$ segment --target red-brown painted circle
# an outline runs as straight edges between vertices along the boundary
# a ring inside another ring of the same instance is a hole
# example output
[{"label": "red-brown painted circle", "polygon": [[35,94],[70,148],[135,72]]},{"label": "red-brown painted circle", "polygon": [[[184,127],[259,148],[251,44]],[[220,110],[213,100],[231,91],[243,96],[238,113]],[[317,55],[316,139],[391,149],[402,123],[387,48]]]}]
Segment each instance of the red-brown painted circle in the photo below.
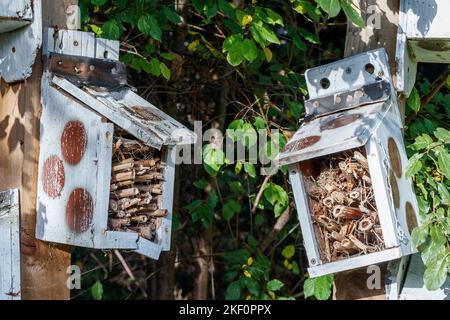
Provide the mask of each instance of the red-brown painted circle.
[{"label": "red-brown painted circle", "polygon": [[316,143],[320,140],[320,136],[314,135],[316,136],[309,136],[296,141],[293,141],[287,144],[284,149],[284,152],[297,151],[308,147]]},{"label": "red-brown painted circle", "polygon": [[397,178],[396,178],[393,170],[389,170],[389,182],[391,190],[393,200],[394,208],[398,209],[399,207],[400,209],[400,194],[398,185],[397,180]]},{"label": "red-brown painted circle", "polygon": [[406,216],[406,220],[408,228],[409,233],[411,234],[414,229],[414,228],[418,226],[418,224],[414,208],[410,202],[406,202],[405,206]]},{"label": "red-brown painted circle", "polygon": [[78,188],[71,192],[67,205],[66,210],[66,218],[69,228],[73,231],[77,233],[81,233],[87,231],[92,221],[93,213],[93,200],[89,192],[82,188]]},{"label": "red-brown painted circle", "polygon": [[347,115],[338,117],[334,119],[330,120],[325,123],[321,125],[320,129],[323,131],[328,130],[339,128],[347,125],[355,121],[360,118],[361,118],[361,114],[350,114],[352,115]]},{"label": "red-brown painted circle", "polygon": [[63,161],[56,155],[52,155],[45,160],[43,165],[42,182],[43,189],[46,194],[51,198],[58,198],[61,194],[61,192],[65,184],[65,173]]},{"label": "red-brown painted circle", "polygon": [[70,121],[66,124],[63,132],[61,136],[61,150],[64,160],[70,164],[75,165],[79,163],[83,157],[85,152],[87,140],[85,127],[82,122],[76,120],[74,121]]},{"label": "red-brown painted circle", "polygon": [[398,178],[401,178],[402,174],[402,165],[400,153],[397,145],[395,141],[391,136],[388,140],[388,150],[390,162],[393,170]]}]

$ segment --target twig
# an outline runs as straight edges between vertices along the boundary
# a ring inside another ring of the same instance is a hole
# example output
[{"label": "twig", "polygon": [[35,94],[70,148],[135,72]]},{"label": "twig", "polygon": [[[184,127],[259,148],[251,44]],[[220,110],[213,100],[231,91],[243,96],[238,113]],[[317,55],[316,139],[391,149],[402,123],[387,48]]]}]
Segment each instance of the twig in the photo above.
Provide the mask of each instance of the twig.
[{"label": "twig", "polygon": [[271,176],[269,175],[267,175],[264,180],[261,186],[255,199],[254,205],[253,206],[250,212],[254,214],[256,211],[259,203],[261,199],[262,195],[264,191],[265,186],[268,182]]},{"label": "twig", "polygon": [[432,90],[431,90],[429,94],[424,97],[421,101],[420,109],[416,112],[411,113],[406,119],[405,122],[407,124],[411,122],[434,97],[446,83],[448,78],[450,75],[450,69],[440,75],[431,85]]},{"label": "twig", "polygon": [[264,240],[260,246],[260,250],[263,252],[267,249],[281,231],[286,225],[290,218],[291,206],[289,205],[285,210],[279,217],[276,222],[273,228],[269,234]]},{"label": "twig", "polygon": [[127,273],[129,275],[130,279],[134,281],[136,279],[128,265],[123,257],[119,251],[115,249],[114,252],[117,257],[121,263],[123,267]]},{"label": "twig", "polygon": [[90,255],[95,261],[98,265],[104,272],[104,279],[105,281],[108,277],[108,271],[105,265],[96,257],[94,253],[91,252]]}]

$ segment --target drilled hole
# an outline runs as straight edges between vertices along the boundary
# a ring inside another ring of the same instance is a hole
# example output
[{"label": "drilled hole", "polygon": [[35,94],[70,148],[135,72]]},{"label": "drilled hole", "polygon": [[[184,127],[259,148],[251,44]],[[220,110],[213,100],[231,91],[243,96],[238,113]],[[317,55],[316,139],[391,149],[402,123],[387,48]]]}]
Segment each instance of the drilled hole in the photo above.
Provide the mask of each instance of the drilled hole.
[{"label": "drilled hole", "polygon": [[369,63],[365,65],[365,71],[369,73],[370,74],[374,74],[375,70],[375,68],[373,64]]},{"label": "drilled hole", "polygon": [[16,48],[14,47],[12,47],[12,53],[15,53],[16,52]]},{"label": "drilled hole", "polygon": [[106,49],[103,54],[104,58],[107,59],[109,55],[109,53]]},{"label": "drilled hole", "polygon": [[74,41],[73,44],[74,46],[78,46],[79,45],[78,41]]},{"label": "drilled hole", "polygon": [[329,79],[325,78],[324,78],[320,80],[320,84],[323,89],[328,89],[330,87],[330,83]]},{"label": "drilled hole", "polygon": [[347,74],[350,74],[352,71],[353,70],[349,67],[347,67],[345,71],[346,71]]}]

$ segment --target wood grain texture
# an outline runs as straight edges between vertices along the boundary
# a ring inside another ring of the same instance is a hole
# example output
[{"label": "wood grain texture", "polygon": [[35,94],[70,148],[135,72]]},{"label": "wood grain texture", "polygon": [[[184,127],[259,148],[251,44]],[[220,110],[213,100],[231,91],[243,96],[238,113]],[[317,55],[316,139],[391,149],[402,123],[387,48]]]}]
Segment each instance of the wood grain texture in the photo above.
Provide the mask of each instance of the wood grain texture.
[{"label": "wood grain texture", "polygon": [[[22,299],[30,300],[35,299],[70,299],[70,292],[66,285],[68,275],[66,271],[70,263],[70,249],[66,246],[60,246],[35,240],[36,205],[39,144],[39,120],[41,111],[40,88],[42,69],[41,58],[37,60],[33,67],[31,77],[24,82],[8,86],[2,79],[0,86],[0,169],[2,177],[0,181],[0,190],[15,188],[20,188],[21,218],[21,288]],[[44,17],[43,21],[44,25],[52,25],[58,21],[62,22],[58,25],[63,26],[66,18],[64,6],[55,6],[54,0],[43,0]],[[77,3],[73,0],[71,4]]]},{"label": "wood grain texture", "polygon": [[[379,14],[379,28],[371,24],[361,29],[349,23],[347,27],[347,35],[344,55],[347,57],[355,54],[380,47],[384,47],[388,55],[393,82],[396,83],[396,62],[395,57],[397,36],[398,16],[400,0],[351,0],[355,5],[361,9],[363,20],[367,22],[369,18],[377,18],[373,14]],[[367,288],[367,275],[364,268],[359,270],[336,274],[335,281],[333,299],[338,300],[354,299],[377,300],[384,300],[386,297],[384,287],[379,290],[371,290]],[[368,12],[368,7],[375,8],[375,12]],[[386,264],[381,264],[382,269],[386,270]],[[400,107],[400,111],[404,116],[404,108]]]}]

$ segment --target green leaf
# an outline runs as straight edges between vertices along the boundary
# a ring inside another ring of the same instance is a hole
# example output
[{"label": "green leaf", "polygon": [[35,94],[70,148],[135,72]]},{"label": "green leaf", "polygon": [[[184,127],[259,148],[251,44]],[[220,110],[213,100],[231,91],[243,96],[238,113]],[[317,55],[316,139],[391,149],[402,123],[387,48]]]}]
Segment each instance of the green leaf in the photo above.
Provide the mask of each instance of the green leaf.
[{"label": "green leaf", "polygon": [[361,28],[365,25],[361,15],[353,6],[353,4],[348,0],[341,0],[340,2],[343,10],[347,17],[352,23]]},{"label": "green leaf", "polygon": [[266,17],[265,22],[266,22],[270,24],[275,25],[277,24],[283,26],[283,20],[281,16],[277,13],[273,11],[273,10],[269,8],[265,8],[266,14],[267,14]]},{"label": "green leaf", "polygon": [[413,88],[413,89],[410,95],[407,100],[407,104],[413,111],[417,113],[420,110],[421,102],[419,94],[416,88]]},{"label": "green leaf", "polygon": [[243,163],[238,161],[235,166],[235,173],[238,174],[241,172],[243,165]]},{"label": "green leaf", "polygon": [[209,183],[206,180],[202,179],[203,180],[198,180],[193,182],[193,185],[197,188],[202,190],[206,188],[207,187]]},{"label": "green leaf", "polygon": [[162,6],[161,8],[164,15],[168,20],[175,24],[181,23],[181,19],[179,15],[171,8],[167,6]]},{"label": "green leaf", "polygon": [[306,51],[307,48],[306,45],[297,33],[293,32],[292,34],[291,32],[291,36],[294,44],[298,49],[302,51]]},{"label": "green leaf", "polygon": [[228,300],[238,300],[241,296],[241,289],[240,282],[238,281],[233,281],[228,287],[226,291],[225,299]]},{"label": "green leaf", "polygon": [[428,235],[427,231],[422,227],[416,227],[412,232],[411,236],[411,240],[414,246],[417,248],[427,241]]},{"label": "green leaf", "polygon": [[171,72],[169,68],[167,67],[165,63],[161,62],[160,63],[160,67],[161,73],[166,80],[169,80],[171,76]]},{"label": "green leaf", "polygon": [[426,288],[431,291],[439,289],[443,285],[447,278],[448,268],[446,262],[444,258],[428,266],[425,271],[423,277]]},{"label": "green leaf", "polygon": [[298,31],[302,37],[311,43],[316,44],[320,44],[320,42],[318,38],[313,34],[307,30],[303,28],[299,27],[301,28],[298,28]]},{"label": "green leaf", "polygon": [[94,5],[101,6],[105,4],[107,0],[91,0],[91,3]]},{"label": "green leaf", "polygon": [[287,259],[289,259],[293,257],[295,253],[295,246],[293,245],[288,245],[282,250],[281,254]]},{"label": "green leaf", "polygon": [[161,42],[162,35],[162,31],[160,27],[156,17],[153,15],[144,15],[139,18],[138,23],[138,29],[142,32]]},{"label": "green leaf", "polygon": [[256,144],[257,142],[258,136],[256,131],[253,126],[249,122],[245,122],[242,126],[241,130],[239,131],[238,132],[238,137],[241,142],[246,148],[250,148]]},{"label": "green leaf", "polygon": [[443,128],[437,128],[434,134],[438,139],[446,143],[450,143],[450,131]]},{"label": "green leaf", "polygon": [[239,202],[238,202],[234,199],[229,199],[224,203],[222,211],[223,213],[224,219],[228,221],[237,213],[241,211],[241,206]]},{"label": "green leaf", "polygon": [[235,10],[229,2],[225,0],[219,0],[218,2],[218,6],[221,11],[226,15],[231,18],[234,18],[235,16]]},{"label": "green leaf", "polygon": [[450,180],[450,156],[446,149],[442,149],[439,153],[438,158],[438,164],[440,171],[444,174],[446,178]]},{"label": "green leaf", "polygon": [[260,294],[260,287],[259,282],[252,278],[242,277],[241,280],[243,285],[249,290],[250,294],[256,297]]},{"label": "green leaf", "polygon": [[121,32],[120,28],[116,20],[108,20],[102,27],[102,35],[103,37],[108,39],[117,40],[120,38]]},{"label": "green leaf", "polygon": [[275,217],[278,217],[287,207],[289,202],[289,198],[287,192],[280,186],[276,184],[272,183],[268,183],[265,188],[263,194],[265,198],[274,208]]},{"label": "green leaf", "polygon": [[250,177],[255,178],[256,176],[256,172],[253,164],[247,162],[245,163],[244,164],[244,170]]},{"label": "green leaf", "polygon": [[319,300],[326,300],[330,297],[332,290],[333,275],[333,274],[322,276],[321,277],[311,278],[306,279],[304,283],[304,294],[305,298],[313,296]]},{"label": "green leaf", "polygon": [[450,193],[448,189],[445,184],[441,183],[439,183],[438,186],[438,191],[440,195],[442,202],[442,204],[446,205],[450,205]]},{"label": "green leaf", "polygon": [[328,14],[330,18],[332,18],[338,15],[341,9],[341,7],[339,1],[340,0],[316,0],[316,1],[324,11]]},{"label": "green leaf", "polygon": [[102,300],[103,294],[103,286],[101,282],[97,280],[93,286],[91,288],[91,293],[94,300]]},{"label": "green leaf", "polygon": [[420,161],[424,154],[422,153],[416,153],[409,159],[406,168],[405,176],[408,178],[414,175],[418,172],[419,172],[422,167],[422,162]]},{"label": "green leaf", "polygon": [[266,126],[266,122],[264,118],[260,116],[258,116],[254,118],[253,125],[259,130],[265,130]]},{"label": "green leaf", "polygon": [[101,27],[98,26],[93,24],[90,24],[89,26],[94,33],[98,36],[101,36],[103,32]]},{"label": "green leaf", "polygon": [[254,61],[257,57],[257,49],[256,45],[254,41],[249,39],[245,39],[241,44],[240,46],[241,52],[243,57],[250,62]]},{"label": "green leaf", "polygon": [[423,134],[417,137],[416,136],[415,143],[411,146],[416,150],[422,150],[427,148],[433,141],[433,139],[427,134]]},{"label": "green leaf", "polygon": [[216,175],[226,160],[225,155],[222,150],[217,149],[212,146],[211,144],[208,144],[203,147],[203,164],[205,169],[209,175],[214,176]]},{"label": "green leaf", "polygon": [[277,279],[273,279],[267,283],[266,288],[271,291],[277,291],[284,287],[284,283]]},{"label": "green leaf", "polygon": [[228,50],[227,56],[226,58],[228,63],[233,66],[238,66],[244,59],[241,48],[241,43],[243,42],[238,42],[229,49],[231,50]]},{"label": "green leaf", "polygon": [[171,61],[175,59],[175,55],[171,54],[173,53],[166,52],[165,53],[161,53],[160,56],[165,59]]},{"label": "green leaf", "polygon": [[257,43],[259,43],[262,48],[266,47],[266,43],[271,43],[280,44],[280,42],[278,38],[273,31],[265,27],[265,25],[260,21],[257,22],[252,24],[250,28],[251,33],[254,39]]}]

